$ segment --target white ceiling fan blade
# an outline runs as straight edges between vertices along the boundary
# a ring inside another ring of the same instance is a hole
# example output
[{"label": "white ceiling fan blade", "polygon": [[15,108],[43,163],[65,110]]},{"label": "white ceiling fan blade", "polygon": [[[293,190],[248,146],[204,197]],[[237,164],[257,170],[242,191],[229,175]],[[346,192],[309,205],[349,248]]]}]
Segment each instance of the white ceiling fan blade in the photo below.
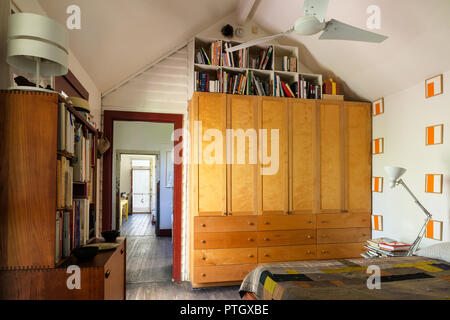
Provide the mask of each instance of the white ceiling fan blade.
[{"label": "white ceiling fan blade", "polygon": [[276,35],[265,37],[253,40],[251,40],[245,43],[226,49],[226,52],[233,52],[242,49],[252,46],[262,43],[267,42],[282,36],[290,33],[294,31],[295,30],[291,29],[287,31]]},{"label": "white ceiling fan blade", "polygon": [[332,18],[327,24],[324,30],[319,39],[324,40],[343,40],[358,41],[378,43],[382,42],[389,37],[382,35],[361,29],[344,23],[336,20]]},{"label": "white ceiling fan blade", "polygon": [[330,0],[305,0],[303,6],[304,15],[310,15],[315,16],[322,23],[325,19],[328,7],[329,1]]}]

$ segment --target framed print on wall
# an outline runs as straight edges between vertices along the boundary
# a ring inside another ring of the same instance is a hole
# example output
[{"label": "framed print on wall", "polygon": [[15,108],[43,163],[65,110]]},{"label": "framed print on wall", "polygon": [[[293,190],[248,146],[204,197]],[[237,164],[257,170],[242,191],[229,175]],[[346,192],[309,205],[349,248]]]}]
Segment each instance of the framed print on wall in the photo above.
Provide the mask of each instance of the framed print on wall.
[{"label": "framed print on wall", "polygon": [[372,215],[372,230],[379,231],[383,231],[383,216],[379,215]]},{"label": "framed print on wall", "polygon": [[372,191],[375,192],[382,193],[383,191],[383,177],[372,177]]},{"label": "framed print on wall", "polygon": [[442,194],[443,179],[443,175],[441,174],[426,174],[425,177],[425,192],[428,193],[433,193]]},{"label": "framed print on wall", "polygon": [[437,125],[426,127],[426,144],[427,146],[432,145],[443,144],[443,124],[439,124],[441,125]]},{"label": "framed print on wall", "polygon": [[384,113],[384,98],[381,98],[373,102],[372,101],[372,106],[373,112],[372,110],[373,116],[376,116]]},{"label": "framed print on wall", "polygon": [[442,241],[443,222],[441,221],[434,220],[430,220],[428,223],[426,231],[426,238]]},{"label": "framed print on wall", "polygon": [[383,154],[384,152],[384,138],[377,138],[379,139],[374,139],[372,142],[372,154]]},{"label": "framed print on wall", "polygon": [[435,76],[426,80],[425,81],[425,97],[428,98],[438,95],[442,94],[443,92],[443,75],[441,74],[436,76]]}]

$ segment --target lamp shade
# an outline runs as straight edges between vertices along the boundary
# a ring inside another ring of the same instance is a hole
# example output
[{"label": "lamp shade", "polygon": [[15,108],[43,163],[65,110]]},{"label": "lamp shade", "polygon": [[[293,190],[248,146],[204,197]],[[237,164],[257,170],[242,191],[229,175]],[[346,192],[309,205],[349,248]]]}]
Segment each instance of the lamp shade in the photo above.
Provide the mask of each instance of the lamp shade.
[{"label": "lamp shade", "polygon": [[8,29],[7,62],[12,66],[28,73],[36,73],[36,68],[39,60],[39,71],[42,76],[59,76],[68,73],[68,40],[67,31],[65,27],[57,22],[44,16],[28,13],[17,13],[10,16],[8,24]]},{"label": "lamp shade", "polygon": [[395,186],[395,182],[406,172],[406,169],[405,168],[389,166],[387,166],[384,168],[388,175],[390,179],[390,186],[393,187]]}]

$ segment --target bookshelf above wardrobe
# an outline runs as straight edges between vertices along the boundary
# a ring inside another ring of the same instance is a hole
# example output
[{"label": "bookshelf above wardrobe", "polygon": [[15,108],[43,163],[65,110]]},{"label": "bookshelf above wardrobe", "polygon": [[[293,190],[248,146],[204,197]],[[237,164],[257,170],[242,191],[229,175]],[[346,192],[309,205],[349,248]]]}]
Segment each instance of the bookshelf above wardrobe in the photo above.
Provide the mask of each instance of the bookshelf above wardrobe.
[{"label": "bookshelf above wardrobe", "polygon": [[226,52],[226,48],[238,45],[242,42],[230,40],[221,40],[195,37],[189,47],[190,53],[189,57],[193,79],[192,80],[192,91],[212,92],[245,95],[253,95],[313,99],[322,99],[322,75],[303,72],[299,71],[300,62],[299,51],[297,47],[273,44],[267,44],[257,45],[230,53]]}]

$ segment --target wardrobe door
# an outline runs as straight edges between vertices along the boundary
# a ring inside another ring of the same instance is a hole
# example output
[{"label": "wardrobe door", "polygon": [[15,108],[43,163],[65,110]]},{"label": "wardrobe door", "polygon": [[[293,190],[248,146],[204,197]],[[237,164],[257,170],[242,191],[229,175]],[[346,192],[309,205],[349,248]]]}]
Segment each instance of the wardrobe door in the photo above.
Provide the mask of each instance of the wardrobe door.
[{"label": "wardrobe door", "polygon": [[343,141],[342,137],[343,133],[343,103],[336,101],[319,101],[320,109],[320,211],[325,212],[339,212],[343,210],[344,181],[343,150]]},{"label": "wardrobe door", "polygon": [[232,130],[227,144],[229,165],[228,175],[228,215],[253,215],[257,214],[258,208],[258,191],[257,187],[258,183],[258,134],[257,97],[248,97],[228,95],[228,128]]},{"label": "wardrobe door", "polygon": [[225,146],[226,132],[226,95],[222,94],[200,94],[198,97],[198,105],[196,118],[199,122],[196,136],[197,146],[194,146],[194,152],[198,152],[198,169],[196,174],[198,181],[198,215],[203,216],[209,216],[224,215],[226,212],[226,154]]},{"label": "wardrobe door", "polygon": [[345,114],[345,143],[346,147],[345,154],[345,161],[346,177],[345,181],[346,195],[346,209],[350,212],[358,212],[367,213],[371,212],[371,115],[370,104],[366,103],[352,102],[345,102],[344,106]]},{"label": "wardrobe door", "polygon": [[260,98],[259,108],[261,117],[260,122],[263,130],[260,135],[262,158],[260,158],[260,170],[259,175],[261,183],[261,189],[262,201],[260,201],[260,212],[263,214],[284,214],[288,213],[288,112],[287,99],[273,98],[265,98]]},{"label": "wardrobe door", "polygon": [[317,141],[316,132],[316,101],[303,100],[291,100],[289,108],[289,205],[289,211],[294,214],[299,213],[310,213],[314,211],[315,201],[317,191],[315,188],[314,177],[317,175],[315,162],[318,157],[316,153],[316,145]]}]

